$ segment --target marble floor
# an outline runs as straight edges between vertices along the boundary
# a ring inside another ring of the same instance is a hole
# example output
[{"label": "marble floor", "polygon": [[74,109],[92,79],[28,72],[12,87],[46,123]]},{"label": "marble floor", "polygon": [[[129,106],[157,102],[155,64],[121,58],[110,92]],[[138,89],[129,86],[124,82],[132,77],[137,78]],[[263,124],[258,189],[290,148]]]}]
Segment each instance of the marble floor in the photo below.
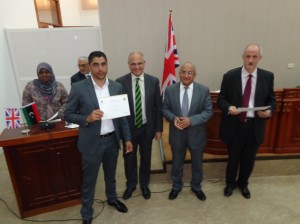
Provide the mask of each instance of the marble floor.
[{"label": "marble floor", "polygon": [[[93,223],[123,224],[172,224],[188,224],[192,223],[213,224],[300,224],[300,159],[293,159],[289,160],[258,161],[250,181],[249,188],[252,195],[251,199],[244,199],[238,190],[235,190],[233,195],[228,198],[223,196],[225,163],[220,162],[216,163],[204,163],[204,179],[202,188],[208,198],[204,202],[197,199],[189,187],[190,169],[190,164],[185,164],[185,172],[184,176],[185,186],[176,200],[170,202],[168,195],[171,185],[169,173],[159,174],[152,174],[150,188],[152,192],[152,196],[150,200],[146,200],[142,197],[139,187],[134,193],[133,197],[125,201],[121,199],[128,206],[129,212],[124,214],[118,212],[113,208],[102,202],[106,200],[104,194],[102,169],[100,172],[97,185],[96,200],[94,204],[94,218]],[[8,172],[4,156],[0,152],[0,224],[8,223],[17,224],[33,223],[37,222],[50,223],[61,223],[72,224],[81,223],[79,211],[80,205],[71,207],[27,218],[27,220],[20,219],[15,197]],[[123,158],[119,156],[118,170],[117,175],[117,193],[121,197],[125,188],[125,182],[123,166]],[[160,166],[161,162],[159,152],[153,156],[153,166]],[[171,165],[167,165],[168,172]],[[10,209],[9,210],[3,202],[4,201]]]}]

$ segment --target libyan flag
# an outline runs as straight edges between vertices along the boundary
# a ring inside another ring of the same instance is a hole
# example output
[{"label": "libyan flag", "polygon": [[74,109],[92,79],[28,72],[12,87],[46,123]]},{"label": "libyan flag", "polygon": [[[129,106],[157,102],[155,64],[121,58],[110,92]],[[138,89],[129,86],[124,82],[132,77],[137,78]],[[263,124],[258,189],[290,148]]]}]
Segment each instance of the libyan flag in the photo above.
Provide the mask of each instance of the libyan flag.
[{"label": "libyan flag", "polygon": [[21,108],[28,126],[32,126],[33,124],[37,124],[40,120],[40,116],[37,109],[35,102],[31,103],[22,107]]}]

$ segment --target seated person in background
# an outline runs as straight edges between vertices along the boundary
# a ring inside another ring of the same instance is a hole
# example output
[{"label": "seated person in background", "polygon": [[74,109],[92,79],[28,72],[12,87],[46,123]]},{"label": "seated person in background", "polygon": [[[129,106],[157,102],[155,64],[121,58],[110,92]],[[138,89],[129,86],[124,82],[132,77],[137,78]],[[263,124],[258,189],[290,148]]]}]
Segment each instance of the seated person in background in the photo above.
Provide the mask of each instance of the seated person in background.
[{"label": "seated person in background", "polygon": [[90,74],[90,68],[88,62],[88,58],[86,57],[79,57],[78,59],[78,63],[79,71],[71,77],[71,85],[76,82],[86,79]]},{"label": "seated person in background", "polygon": [[28,82],[23,92],[22,101],[23,106],[33,102],[35,102],[40,116],[42,121],[51,118],[57,111],[59,118],[63,118],[63,113],[66,107],[68,96],[68,94],[63,84],[55,80],[55,76],[54,76],[52,68],[48,63],[42,62],[37,67],[37,73],[38,79],[34,79],[33,81]]}]

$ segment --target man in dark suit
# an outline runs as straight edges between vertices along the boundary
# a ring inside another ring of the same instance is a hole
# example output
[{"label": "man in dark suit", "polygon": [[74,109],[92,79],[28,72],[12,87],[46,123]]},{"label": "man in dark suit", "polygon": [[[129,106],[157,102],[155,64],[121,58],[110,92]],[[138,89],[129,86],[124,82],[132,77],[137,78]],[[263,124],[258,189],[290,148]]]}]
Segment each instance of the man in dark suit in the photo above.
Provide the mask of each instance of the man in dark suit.
[{"label": "man in dark suit", "polygon": [[[229,71],[224,75],[221,86],[221,90],[218,97],[218,106],[223,112],[221,121],[220,132],[220,136],[223,142],[227,143],[228,155],[228,160],[226,172],[226,186],[224,190],[224,195],[228,197],[232,195],[234,188],[238,186],[243,196],[248,199],[251,197],[248,187],[248,180],[254,167],[256,153],[264,138],[265,120],[270,117],[275,109],[276,105],[273,88],[274,82],[274,76],[272,72],[257,68],[257,66],[262,57],[262,50],[259,44],[251,44],[245,47],[242,57],[243,59],[243,66]],[[264,106],[271,106],[267,109],[262,111],[251,111],[240,113],[237,108],[242,107],[261,107]]]},{"label": "man in dark suit", "polygon": [[91,69],[92,77],[83,81],[76,83],[72,85],[66,109],[64,115],[66,121],[80,125],[79,129],[78,148],[82,155],[83,178],[82,191],[82,204],[81,213],[84,224],[91,223],[93,216],[93,207],[94,195],[98,173],[101,163],[103,164],[104,177],[105,181],[105,191],[107,199],[109,205],[113,206],[120,212],[127,212],[126,206],[117,199],[115,174],[119,149],[120,136],[122,135],[125,141],[125,153],[132,152],[132,145],[130,141],[130,135],[128,123],[126,117],[114,119],[108,119],[102,120],[103,112],[99,107],[99,102],[102,97],[107,97],[122,94],[122,86],[118,83],[111,80],[107,79],[107,74],[108,68],[106,55],[102,52],[96,51],[89,54],[89,64]]},{"label": "man in dark suit", "polygon": [[171,146],[172,154],[172,164],[171,177],[173,182],[172,189],[168,196],[170,200],[177,198],[178,194],[182,189],[183,185],[182,179],[183,173],[183,168],[187,147],[191,153],[192,169],[192,178],[190,182],[191,189],[196,195],[198,199],[204,201],[206,197],[201,188],[201,184],[203,176],[202,163],[203,154],[207,139],[206,132],[206,122],[212,117],[213,113],[211,98],[209,88],[201,84],[194,82],[196,75],[196,67],[191,63],[189,62],[182,65],[179,72],[180,82],[177,83],[166,88],[163,104],[163,114],[169,123],[169,142]]},{"label": "man in dark suit", "polygon": [[[155,77],[144,73],[145,61],[143,54],[140,52],[133,52],[129,54],[128,62],[130,73],[118,78],[116,81],[122,84],[123,88],[123,93],[128,94],[131,115],[127,117],[132,138],[133,148],[133,152],[129,154],[124,153],[125,174],[127,179],[126,185],[126,189],[123,195],[124,200],[132,197],[132,192],[135,190],[139,180],[141,190],[144,198],[148,199],[152,196],[149,188],[150,176],[151,160],[152,142],[154,137],[157,141],[161,138],[162,130],[163,130],[161,106],[162,105],[159,84],[159,80]],[[137,153],[139,147],[140,159],[139,175],[138,176],[137,163]],[[138,109],[136,95],[141,97],[140,110],[141,114],[137,113]],[[137,82],[141,94],[136,94],[137,86]],[[137,118],[140,116],[140,126]]]},{"label": "man in dark suit", "polygon": [[79,71],[71,77],[71,85],[76,82],[83,80],[85,80],[89,75],[90,77],[90,69],[88,61],[88,58],[83,56],[78,58],[78,63]]}]

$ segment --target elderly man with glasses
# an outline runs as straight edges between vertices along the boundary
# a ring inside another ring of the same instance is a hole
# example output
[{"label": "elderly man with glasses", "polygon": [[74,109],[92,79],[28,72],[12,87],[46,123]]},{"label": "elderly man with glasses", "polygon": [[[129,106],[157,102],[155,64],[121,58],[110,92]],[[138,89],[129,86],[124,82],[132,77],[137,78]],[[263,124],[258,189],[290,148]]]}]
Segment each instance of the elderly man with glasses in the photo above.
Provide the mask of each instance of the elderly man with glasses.
[{"label": "elderly man with glasses", "polygon": [[201,188],[202,176],[202,160],[204,148],[207,140],[206,133],[206,122],[210,119],[213,114],[213,110],[209,88],[201,84],[195,82],[194,80],[197,75],[195,65],[189,62],[187,62],[181,66],[179,72],[180,82],[177,83],[166,88],[163,104],[163,114],[169,123],[169,142],[171,146],[172,154],[172,165],[171,176],[173,183],[171,192],[169,194],[169,199],[174,200],[183,187],[183,183],[182,179],[183,175],[183,167],[187,149],[190,151],[192,164],[192,178],[190,182],[191,191],[194,192],[197,198],[202,201],[206,200],[206,197]]}]

